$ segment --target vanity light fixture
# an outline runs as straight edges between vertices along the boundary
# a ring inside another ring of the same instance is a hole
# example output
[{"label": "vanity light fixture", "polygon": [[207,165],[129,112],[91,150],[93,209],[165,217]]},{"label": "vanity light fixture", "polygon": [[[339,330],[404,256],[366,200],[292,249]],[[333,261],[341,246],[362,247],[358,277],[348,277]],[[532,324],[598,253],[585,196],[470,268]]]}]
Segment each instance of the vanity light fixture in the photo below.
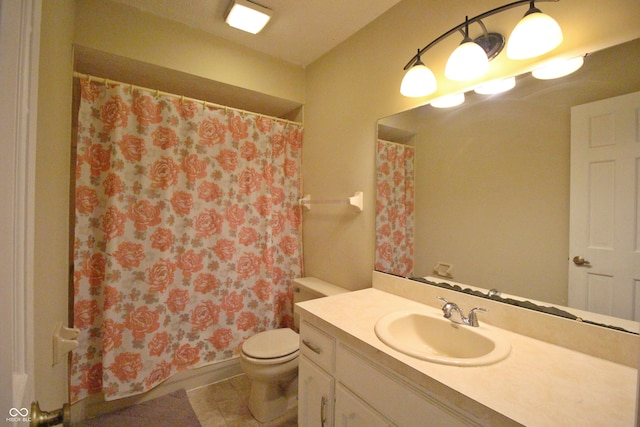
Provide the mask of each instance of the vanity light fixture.
[{"label": "vanity light fixture", "polygon": [[465,20],[464,38],[462,42],[453,52],[448,59],[445,68],[445,75],[449,80],[462,81],[472,80],[482,76],[489,70],[489,60],[486,52],[481,46],[469,37],[468,16]]},{"label": "vanity light fixture", "polygon": [[553,60],[545,64],[541,67],[532,71],[533,77],[544,80],[554,79],[566,76],[580,69],[584,63],[584,56],[579,56],[568,59],[559,59]]},{"label": "vanity light fixture", "polygon": [[225,16],[225,22],[232,27],[248,32],[252,34],[256,34],[261,31],[270,19],[272,14],[271,10],[256,3],[246,0],[233,0],[230,5]]},{"label": "vanity light fixture", "polygon": [[543,13],[534,5],[535,1],[531,1],[529,10],[527,11],[522,19],[513,30],[508,40],[506,53],[508,58],[517,60],[533,58],[551,51],[561,43],[563,39],[562,31],[558,23],[551,17]]},{"label": "vanity light fixture", "polygon": [[[518,6],[528,4],[529,8],[525,15],[515,28],[507,43],[507,56],[511,59],[527,59],[544,54],[556,47],[562,40],[562,33],[558,23],[535,7],[535,1],[543,1],[556,2],[560,0],[518,0],[486,12],[469,19],[446,32],[422,48],[404,67],[406,72],[401,85],[401,93],[406,96],[413,97],[426,96],[436,91],[437,87],[433,73],[420,59],[425,52],[452,34],[460,31],[464,38],[462,44],[456,48],[448,60],[445,70],[445,77],[454,80],[473,80],[483,75],[488,69],[488,63],[500,53],[505,45],[505,38],[500,33],[489,33],[481,20],[490,16]],[[477,23],[482,27],[483,33],[480,37],[473,39],[469,36],[469,24]],[[422,75],[429,76],[429,80],[434,80],[426,84],[417,78],[413,68],[418,68]],[[481,49],[485,54],[487,65],[484,65],[484,58],[478,54]],[[474,44],[482,49],[475,48]]]},{"label": "vanity light fixture", "polygon": [[436,91],[437,85],[435,76],[431,70],[424,65],[420,58],[420,54],[418,53],[416,62],[407,73],[402,81],[400,91],[402,95],[409,97],[419,97],[428,95]]}]

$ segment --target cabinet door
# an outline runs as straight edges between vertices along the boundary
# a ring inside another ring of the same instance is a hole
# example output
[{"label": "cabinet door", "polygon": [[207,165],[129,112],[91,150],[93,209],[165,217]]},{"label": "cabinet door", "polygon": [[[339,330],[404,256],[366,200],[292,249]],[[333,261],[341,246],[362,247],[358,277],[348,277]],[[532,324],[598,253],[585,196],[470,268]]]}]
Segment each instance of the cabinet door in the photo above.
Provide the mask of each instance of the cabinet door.
[{"label": "cabinet door", "polygon": [[387,420],[368,405],[340,384],[337,385],[336,392],[335,417],[336,427],[388,427],[394,425]]},{"label": "cabinet door", "polygon": [[333,427],[334,382],[334,379],[320,368],[304,356],[301,356],[299,362],[299,379],[298,402],[298,422],[300,427]]}]

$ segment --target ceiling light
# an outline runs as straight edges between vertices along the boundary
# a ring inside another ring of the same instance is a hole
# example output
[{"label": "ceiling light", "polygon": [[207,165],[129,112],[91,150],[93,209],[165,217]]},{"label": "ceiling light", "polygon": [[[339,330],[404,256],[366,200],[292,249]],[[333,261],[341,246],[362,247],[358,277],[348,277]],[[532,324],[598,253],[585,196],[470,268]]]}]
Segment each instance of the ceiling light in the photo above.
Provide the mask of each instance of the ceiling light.
[{"label": "ceiling light", "polygon": [[505,92],[514,88],[516,83],[515,77],[512,77],[503,79],[491,81],[483,84],[474,89],[475,92],[482,95],[489,95],[501,93]]},{"label": "ceiling light", "polygon": [[245,0],[233,0],[229,8],[225,17],[225,22],[235,28],[254,34],[256,34],[261,31],[270,19],[272,14],[271,10],[255,3]]},{"label": "ceiling light", "polygon": [[445,68],[445,75],[449,80],[463,81],[472,80],[482,76],[489,70],[489,61],[486,53],[483,48],[469,37],[468,22],[468,16],[465,22],[465,27],[464,38],[462,42],[453,52],[448,59]]},{"label": "ceiling light", "polygon": [[437,88],[436,78],[433,73],[420,59],[420,56],[418,52],[416,63],[408,70],[402,81],[400,91],[402,95],[409,97],[419,97],[426,96],[434,92]]},{"label": "ceiling light", "polygon": [[532,71],[532,75],[536,78],[545,80],[558,78],[566,76],[578,70],[584,63],[584,56],[579,56],[569,59],[558,59],[549,62],[542,67]]},{"label": "ceiling light", "polygon": [[542,12],[534,6],[534,1],[531,1],[529,10],[527,11],[522,19],[516,26],[509,37],[507,45],[507,57],[511,59],[527,59],[535,57],[551,51],[561,43],[563,39],[562,30],[555,20]]},{"label": "ceiling light", "polygon": [[465,97],[464,93],[456,94],[444,96],[433,101],[429,104],[436,108],[449,108],[457,106],[461,104],[465,101]]}]

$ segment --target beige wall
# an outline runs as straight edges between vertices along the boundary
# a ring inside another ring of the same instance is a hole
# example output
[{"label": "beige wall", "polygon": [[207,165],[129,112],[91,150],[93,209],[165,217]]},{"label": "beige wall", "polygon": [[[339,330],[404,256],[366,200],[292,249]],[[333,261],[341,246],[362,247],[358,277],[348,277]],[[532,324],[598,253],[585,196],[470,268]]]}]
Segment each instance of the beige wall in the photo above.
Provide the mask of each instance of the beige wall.
[{"label": "beige wall", "polygon": [[[350,215],[336,208],[324,207],[305,213],[305,273],[353,289],[369,287],[374,255],[374,144],[377,119],[422,104],[448,91],[463,90],[464,86],[445,83],[431,98],[407,99],[399,95],[399,87],[404,73],[402,68],[416,51],[449,29],[463,21],[465,15],[473,16],[506,3],[502,0],[466,1],[404,0],[353,37],[308,67],[306,84],[304,170],[305,192],[319,198],[345,196],[356,190],[364,190],[365,210],[361,215]],[[640,36],[640,3],[636,0],[562,0],[557,3],[541,3],[536,5],[557,20],[564,30],[565,42],[554,52],[577,54],[592,51]],[[442,73],[447,56],[461,40],[453,36],[432,49],[422,58],[438,77],[439,83],[444,81]],[[527,8],[522,7],[485,19],[489,31],[498,31],[507,35]],[[493,62],[487,80],[504,74],[515,75],[532,68],[536,61],[513,62],[503,59],[503,54]]]},{"label": "beige wall", "polygon": [[76,24],[74,43],[100,51],[177,71],[269,95],[302,103],[304,102],[304,69],[269,56],[211,36],[202,31],[191,29],[181,24],[175,23],[118,3],[108,1],[76,0]]},{"label": "beige wall", "polygon": [[73,24],[74,13],[72,0],[43,1],[41,32],[36,163],[35,225],[34,282],[35,396],[44,410],[59,408],[67,399],[67,376],[65,360],[52,367],[52,333],[56,322],[61,321],[66,323],[68,315],[68,254],[69,228],[68,224],[70,143],[71,127],[72,48]]}]

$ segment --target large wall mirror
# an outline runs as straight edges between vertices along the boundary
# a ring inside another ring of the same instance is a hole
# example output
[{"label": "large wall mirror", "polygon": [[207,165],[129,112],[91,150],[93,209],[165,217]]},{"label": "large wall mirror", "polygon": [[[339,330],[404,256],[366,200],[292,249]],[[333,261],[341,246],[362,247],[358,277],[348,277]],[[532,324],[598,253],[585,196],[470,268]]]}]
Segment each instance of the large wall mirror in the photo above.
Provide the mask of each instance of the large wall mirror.
[{"label": "large wall mirror", "polygon": [[[595,263],[580,263],[580,258],[589,261],[589,253],[571,253],[569,239],[571,229],[570,202],[572,184],[572,107],[618,97],[640,91],[640,39],[587,54],[583,67],[569,76],[552,80],[537,80],[528,73],[517,77],[515,89],[496,95],[482,95],[468,91],[465,104],[442,110],[426,105],[378,120],[377,165],[376,270],[414,278],[429,278],[428,282],[454,282],[485,290],[496,289],[504,296],[533,301],[544,306],[556,306],[587,321],[592,315],[595,323],[619,327],[638,334],[640,313],[640,203],[637,196],[640,185],[640,157],[625,160],[635,172],[629,185],[632,200],[625,202],[632,215],[626,217],[635,247],[625,262],[632,271],[622,294],[616,296],[607,277],[598,275]],[[591,189],[606,198],[586,203],[591,216],[602,215],[607,221],[609,212],[620,211],[620,202],[607,198],[608,187],[621,182],[609,169],[592,166]],[[571,275],[594,276],[578,296],[569,284]],[[591,120],[587,133],[606,132],[615,119]],[[635,147],[640,145],[640,108],[631,119]],[[406,200],[393,201],[384,193],[389,187],[399,189]],[[382,250],[381,232],[397,238],[388,251]],[[383,188],[379,178],[383,176],[396,176]],[[403,161],[390,162],[385,150]],[[574,126],[580,109],[573,108]],[[617,306],[619,299],[626,305],[623,309]],[[393,212],[380,212],[393,205]],[[392,162],[398,170],[389,171]]]}]

